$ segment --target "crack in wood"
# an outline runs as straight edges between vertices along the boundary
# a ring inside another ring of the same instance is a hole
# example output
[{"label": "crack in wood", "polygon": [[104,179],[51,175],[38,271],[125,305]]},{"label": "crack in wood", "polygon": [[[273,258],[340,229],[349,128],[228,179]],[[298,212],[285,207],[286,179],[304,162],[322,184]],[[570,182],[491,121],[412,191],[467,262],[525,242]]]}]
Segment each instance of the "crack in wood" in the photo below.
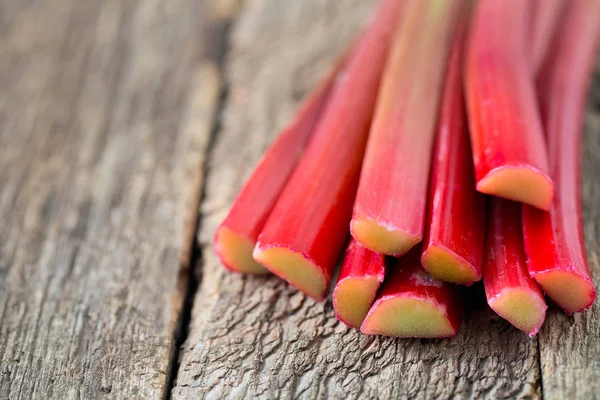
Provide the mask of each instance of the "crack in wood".
[{"label": "crack in wood", "polygon": [[[192,308],[201,277],[202,256],[196,242],[196,234],[201,222],[200,218],[199,207],[204,197],[205,176],[210,167],[207,156],[206,157],[193,184],[192,194],[185,209],[184,229],[187,243],[183,243],[180,257],[181,265],[178,281],[178,289],[184,302],[174,332],[175,344],[171,354],[163,398],[170,398],[172,389],[176,383],[179,366],[180,349],[187,338],[190,327]],[[203,53],[203,58],[207,64],[211,66],[211,73],[200,77],[205,80],[213,80],[215,93],[218,100],[212,103],[210,133],[204,154],[211,154],[214,146],[216,136],[221,126],[221,116],[227,100],[227,86],[222,76],[226,54],[230,28],[240,7],[233,8],[234,2],[227,5],[232,8],[226,15],[218,13],[221,2],[212,3],[204,3],[205,13],[204,28],[202,34],[205,46]],[[189,109],[190,113],[197,113],[197,109]]]}]

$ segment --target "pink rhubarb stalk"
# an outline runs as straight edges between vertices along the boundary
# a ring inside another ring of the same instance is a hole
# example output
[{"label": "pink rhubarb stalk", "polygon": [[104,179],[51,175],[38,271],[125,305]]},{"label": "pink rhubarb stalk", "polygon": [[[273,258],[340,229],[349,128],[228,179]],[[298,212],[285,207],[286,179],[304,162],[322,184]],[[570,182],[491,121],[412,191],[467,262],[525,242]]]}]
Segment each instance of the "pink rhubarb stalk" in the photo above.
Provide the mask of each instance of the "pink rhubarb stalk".
[{"label": "pink rhubarb stalk", "polygon": [[420,248],[416,247],[404,257],[400,259],[387,276],[380,294],[368,313],[361,327],[362,333],[399,337],[441,338],[454,336],[458,331],[462,319],[463,307],[461,293],[455,285],[431,277],[422,267],[420,263]]},{"label": "pink rhubarb stalk", "polygon": [[269,148],[236,198],[227,216],[215,232],[214,247],[223,265],[232,271],[257,274],[268,273],[268,270],[254,260],[252,254],[258,237],[279,196],[302,154],[325,107],[337,77],[345,61],[344,56],[329,75],[306,100],[291,122],[281,133],[276,140]]},{"label": "pink rhubarb stalk", "polygon": [[532,0],[531,11],[531,25],[529,37],[529,55],[531,59],[531,64],[532,70],[535,76],[544,61],[552,39],[561,16],[564,10],[567,0]]},{"label": "pink rhubarb stalk", "polygon": [[348,236],[348,228],[370,124],[382,73],[388,54],[393,31],[398,22],[403,0],[383,0],[370,27],[364,32],[347,65],[342,80],[331,95],[330,102],[303,157],[283,192],[259,237],[257,245],[253,253],[255,260],[305,293],[317,300],[323,299],[339,254]]},{"label": "pink rhubarb stalk", "polygon": [[352,238],[345,253],[338,280],[333,292],[333,305],[337,318],[348,326],[359,328],[374,301],[379,288],[384,279],[385,271],[385,256],[368,249]]},{"label": "pink rhubarb stalk", "polygon": [[461,20],[460,34],[457,34],[450,58],[438,124],[437,141],[432,164],[433,168],[430,185],[426,230],[422,260],[423,267],[434,277],[459,284],[468,284],[481,280],[485,231],[485,221],[486,213],[484,197],[475,190],[475,182],[462,88],[462,67],[465,25],[468,19]]},{"label": "pink rhubarb stalk", "polygon": [[357,195],[351,226],[352,236],[366,247],[383,254],[400,256],[422,240],[425,218],[429,174],[438,108],[447,57],[452,41],[456,18],[464,5],[464,1],[433,0],[429,1],[409,0],[404,18],[397,31],[391,56],[384,75],[373,122]]},{"label": "pink rhubarb stalk", "polygon": [[596,291],[591,278],[584,245],[581,202],[580,149],[585,101],[591,73],[594,65],[600,32],[600,2],[596,0],[577,0],[569,3],[556,41],[550,52],[550,56],[540,74],[539,89],[550,157],[551,174],[556,186],[555,199],[549,212],[544,212],[527,206],[523,206],[523,228],[529,272],[541,286],[545,293],[569,314],[583,310],[591,306],[596,296]]},{"label": "pink rhubarb stalk", "polygon": [[547,156],[529,60],[525,50],[529,3],[522,0],[481,0],[476,7],[471,28],[469,48],[467,53],[465,87],[477,188],[480,192],[523,202],[547,210],[550,206],[553,195],[553,185],[548,173]]},{"label": "pink rhubarb stalk", "polygon": [[488,303],[495,312],[516,327],[532,336],[538,332],[545,319],[546,305],[543,295],[538,285],[530,276],[527,270],[521,227],[521,215],[519,203],[497,198],[492,200],[490,212],[486,257],[483,274],[483,280]]}]

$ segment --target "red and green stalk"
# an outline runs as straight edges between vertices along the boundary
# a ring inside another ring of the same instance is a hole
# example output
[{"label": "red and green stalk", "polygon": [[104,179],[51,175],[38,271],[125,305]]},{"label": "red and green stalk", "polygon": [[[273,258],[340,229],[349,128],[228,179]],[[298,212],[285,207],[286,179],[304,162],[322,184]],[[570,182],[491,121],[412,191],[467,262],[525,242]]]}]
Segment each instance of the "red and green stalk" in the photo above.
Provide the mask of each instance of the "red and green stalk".
[{"label": "red and green stalk", "polygon": [[344,56],[329,75],[306,100],[291,122],[281,133],[262,158],[258,165],[236,198],[227,216],[215,232],[214,247],[224,266],[234,272],[263,274],[269,271],[253,259],[252,254],[258,237],[279,196],[298,162],[327,104],[331,91],[335,87],[336,79],[345,61]]},{"label": "red and green stalk", "polygon": [[427,202],[427,190],[439,100],[441,92],[447,57],[451,45],[457,17],[465,3],[460,1],[434,0],[430,1],[407,0],[404,22],[398,28],[389,62],[385,70],[361,175],[351,226],[352,236],[363,245],[377,252],[397,256],[404,254],[422,240]]},{"label": "red and green stalk", "polygon": [[486,258],[483,273],[483,280],[488,304],[496,313],[519,329],[532,336],[538,332],[544,321],[547,307],[542,293],[538,285],[528,273],[524,249],[521,222],[521,205],[515,202],[494,197],[491,201],[486,250]]},{"label": "red and green stalk", "polygon": [[433,167],[430,184],[426,229],[422,258],[423,267],[433,276],[439,279],[461,284],[469,284],[481,280],[485,231],[485,197],[475,190],[475,182],[462,88],[462,73],[464,40],[467,18],[461,20],[450,58],[442,100],[437,130],[437,140],[432,163]]},{"label": "red and green stalk", "polygon": [[337,318],[348,326],[359,328],[375,299],[378,290],[385,277],[385,256],[368,249],[353,239],[351,239],[346,251],[337,282],[332,294],[334,310]]},{"label": "red and green stalk", "polygon": [[387,59],[391,41],[404,2],[400,0],[384,0],[378,9],[371,25],[363,34],[346,66],[343,78],[332,93],[326,110],[304,155],[277,202],[259,238],[253,254],[256,261],[267,267],[271,271],[316,300],[323,300],[340,252],[348,236],[348,229],[361,166],[383,68]]},{"label": "red and green stalk", "polygon": [[523,208],[523,229],[529,272],[540,285],[546,294],[569,314],[583,310],[591,306],[596,296],[596,291],[591,277],[586,255],[583,236],[581,199],[580,152],[583,118],[588,86],[596,55],[600,30],[600,2],[596,0],[579,0],[569,2],[555,43],[550,52],[550,56],[541,72],[538,86],[542,107],[542,111],[550,158],[550,169],[556,188],[555,198],[549,213],[525,206]]},{"label": "red and green stalk", "polygon": [[555,31],[566,4],[568,0],[532,0],[530,19],[529,47],[528,51],[531,59],[531,69],[534,75],[535,75],[542,65],[544,61],[552,40],[553,40]]},{"label": "red and green stalk", "polygon": [[399,259],[387,276],[380,294],[368,313],[361,327],[362,333],[399,337],[441,338],[454,336],[458,331],[461,322],[463,311],[462,295],[458,287],[450,283],[439,280],[430,276],[422,267],[420,261],[421,248],[418,246],[405,256]]},{"label": "red and green stalk", "polygon": [[481,0],[475,8],[466,60],[465,86],[477,190],[484,193],[523,202],[545,210],[549,209],[553,196],[553,186],[549,173],[546,151],[529,58],[525,56],[529,2],[521,0]]}]

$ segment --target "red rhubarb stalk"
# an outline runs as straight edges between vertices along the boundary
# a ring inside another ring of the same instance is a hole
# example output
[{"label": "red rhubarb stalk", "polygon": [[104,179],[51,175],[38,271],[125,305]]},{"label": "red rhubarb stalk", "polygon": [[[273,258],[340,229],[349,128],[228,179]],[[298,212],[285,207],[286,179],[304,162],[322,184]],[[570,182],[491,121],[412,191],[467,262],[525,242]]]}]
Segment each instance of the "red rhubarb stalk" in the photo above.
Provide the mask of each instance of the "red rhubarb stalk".
[{"label": "red rhubarb stalk", "polygon": [[465,2],[457,1],[437,0],[433,1],[409,0],[403,22],[398,28],[389,62],[386,68],[379,96],[359,185],[351,226],[352,236],[366,247],[383,254],[400,256],[422,240],[427,198],[427,190],[439,97],[441,92],[447,56],[452,40],[456,18]]},{"label": "red rhubarb stalk", "polygon": [[385,256],[368,249],[353,239],[351,239],[346,251],[338,280],[333,292],[333,305],[337,318],[349,326],[359,329],[375,298],[385,274]]},{"label": "red rhubarb stalk", "polygon": [[542,209],[549,209],[553,195],[553,185],[548,173],[548,164],[540,117],[536,100],[530,65],[525,49],[528,2],[521,0],[481,0],[476,7],[471,28],[469,48],[467,53],[465,86],[474,164],[478,191],[530,204]]},{"label": "red rhubarb stalk", "polygon": [[383,0],[370,27],[365,31],[347,65],[342,80],[331,95],[330,102],[302,159],[283,192],[259,237],[253,258],[273,272],[316,300],[324,299],[327,287],[340,252],[348,236],[348,227],[372,115],[382,72],[387,57],[393,31],[398,22],[403,0]]},{"label": "red rhubarb stalk", "polygon": [[531,24],[529,38],[529,55],[531,59],[532,72],[536,74],[543,62],[545,58],[552,39],[554,38],[555,29],[566,4],[566,0],[532,0],[531,11]]},{"label": "red rhubarb stalk", "polygon": [[461,294],[457,286],[431,277],[422,267],[420,263],[420,248],[417,247],[400,259],[390,272],[383,285],[382,291],[368,313],[361,327],[361,331],[366,334],[375,334],[399,337],[440,338],[454,336],[459,329],[463,311]]},{"label": "red rhubarb stalk", "polygon": [[597,294],[591,278],[584,245],[581,202],[580,149],[583,117],[588,86],[596,55],[596,51],[600,34],[600,2],[596,0],[577,0],[569,3],[556,41],[550,52],[550,56],[540,75],[539,98],[544,98],[543,107],[544,123],[549,151],[551,172],[556,188],[555,198],[549,213],[523,206],[523,227],[529,272],[541,286],[545,293],[569,314],[583,310],[591,306]]},{"label": "red rhubarb stalk", "polygon": [[346,58],[342,58],[328,76],[307,99],[298,111],[291,122],[281,133],[262,158],[258,165],[234,201],[229,213],[216,231],[214,239],[214,247],[224,266],[233,271],[245,273],[268,273],[268,270],[254,260],[252,254],[258,237],[279,196],[302,154],[325,107],[339,72]]},{"label": "red rhubarb stalk", "polygon": [[425,239],[423,248],[422,263],[425,269],[434,277],[459,284],[468,284],[481,280],[485,231],[485,198],[475,190],[475,182],[462,89],[462,68],[464,35],[467,19],[461,20],[461,26],[455,40],[449,62],[437,131],[437,140],[432,164],[433,168],[430,185]]},{"label": "red rhubarb stalk", "polygon": [[495,312],[516,327],[532,336],[538,332],[545,319],[546,305],[543,295],[538,285],[530,276],[527,270],[526,259],[523,244],[520,205],[515,202],[496,198],[492,200],[489,221],[489,227],[487,239],[486,259],[483,274],[483,280],[488,303]]}]

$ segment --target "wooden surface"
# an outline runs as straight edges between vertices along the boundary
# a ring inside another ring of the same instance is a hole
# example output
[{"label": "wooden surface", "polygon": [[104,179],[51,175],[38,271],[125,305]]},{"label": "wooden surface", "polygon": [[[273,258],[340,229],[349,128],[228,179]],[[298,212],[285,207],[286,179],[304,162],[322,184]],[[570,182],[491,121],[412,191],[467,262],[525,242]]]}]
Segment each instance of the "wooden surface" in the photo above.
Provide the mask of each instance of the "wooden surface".
[{"label": "wooden surface", "polygon": [[215,68],[202,61],[201,3],[196,0],[121,0],[89,1],[66,0],[1,0],[0,11],[0,399],[160,398],[168,387],[176,349],[175,335],[187,286],[184,263],[180,265],[180,252],[190,247],[193,236],[185,203],[199,191],[201,169],[219,92]]},{"label": "wooden surface", "polygon": [[[537,339],[530,339],[491,313],[482,300],[471,304],[458,337],[448,340],[398,340],[363,336],[335,321],[330,302],[316,303],[272,277],[245,277],[224,271],[211,248],[212,233],[261,154],[304,97],[365,22],[374,0],[94,0],[0,0],[0,399],[137,398],[342,398],[596,398],[600,397],[600,307],[570,318],[553,309]],[[600,286],[600,79],[586,117],[585,185],[586,243],[596,284]],[[198,252],[193,246],[199,209]],[[476,286],[469,291],[483,299],[482,287]]]}]

